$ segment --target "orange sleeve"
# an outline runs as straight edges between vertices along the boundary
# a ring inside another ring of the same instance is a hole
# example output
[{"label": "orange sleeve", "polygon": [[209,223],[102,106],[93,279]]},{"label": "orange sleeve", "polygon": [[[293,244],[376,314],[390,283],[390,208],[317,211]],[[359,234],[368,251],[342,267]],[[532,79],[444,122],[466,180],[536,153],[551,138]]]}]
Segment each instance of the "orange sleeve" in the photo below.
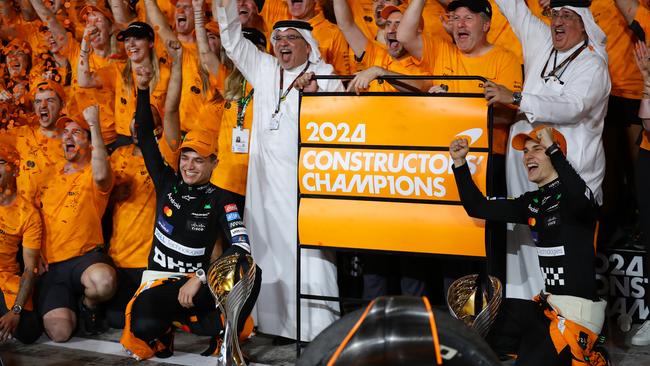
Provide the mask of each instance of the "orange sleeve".
[{"label": "orange sleeve", "polygon": [[180,150],[173,150],[171,146],[167,142],[164,132],[158,142],[159,150],[165,162],[166,163],[175,170],[178,170],[178,159],[180,154]]},{"label": "orange sleeve", "polygon": [[646,43],[648,43],[650,32],[650,10],[641,4],[639,4],[634,20],[638,22],[646,35]]},{"label": "orange sleeve", "polygon": [[96,71],[98,79],[101,79],[102,84],[102,88],[113,90],[115,89],[116,85],[115,81],[116,77],[119,77],[119,71],[117,67],[117,63],[113,63],[106,66]]},{"label": "orange sleeve", "polygon": [[434,74],[435,61],[436,57],[441,51],[442,42],[433,37],[422,34],[422,56],[418,63],[419,66],[424,70],[428,70],[430,74]]},{"label": "orange sleeve", "polygon": [[41,247],[43,230],[41,216],[31,204],[25,200],[24,204],[21,208],[25,218],[24,222],[22,244],[24,247],[36,250],[40,250]]},{"label": "orange sleeve", "polygon": [[383,58],[382,51],[386,52],[379,44],[379,43],[373,40],[371,41],[369,40],[366,47],[364,51],[365,51],[363,58],[359,64],[365,69],[376,65],[381,66],[381,61]]},{"label": "orange sleeve", "polygon": [[521,64],[515,55],[511,52],[505,49],[502,49],[502,53],[500,58],[498,75],[495,81],[497,83],[505,86],[509,89],[515,91],[522,91],[522,81],[523,77]]},{"label": "orange sleeve", "polygon": [[328,51],[330,58],[329,63],[331,63],[338,75],[344,75],[352,73],[351,65],[349,55],[349,46],[342,33],[335,25],[331,28],[335,30],[332,42],[331,47]]}]

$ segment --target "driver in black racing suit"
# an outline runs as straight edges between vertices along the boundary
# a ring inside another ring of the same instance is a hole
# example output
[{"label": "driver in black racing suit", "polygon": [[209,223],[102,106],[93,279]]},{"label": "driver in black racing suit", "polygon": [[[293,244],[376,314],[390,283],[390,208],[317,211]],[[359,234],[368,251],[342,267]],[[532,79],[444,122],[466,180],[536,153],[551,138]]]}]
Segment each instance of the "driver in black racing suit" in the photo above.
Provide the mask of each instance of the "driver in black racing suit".
[{"label": "driver in black racing suit", "polygon": [[456,139],[450,143],[450,154],[454,162],[454,174],[463,206],[470,216],[487,220],[528,224],[536,243],[540,267],[545,283],[544,290],[527,309],[516,315],[512,315],[522,330],[516,365],[605,365],[603,357],[592,349],[603,326],[606,302],[597,300],[594,261],[595,257],[594,236],[596,227],[597,205],[591,191],[565,158],[566,140],[557,130],[539,125],[531,133],[514,136],[512,147],[524,152],[524,163],[530,181],[538,185],[538,190],[526,193],[514,199],[487,200],[474,183],[465,158],[470,149],[467,139]]},{"label": "driver in black racing suit", "polygon": [[[152,357],[170,357],[173,353],[173,323],[179,323],[192,333],[216,337],[222,328],[219,311],[215,307],[215,301],[206,283],[206,272],[211,262],[220,257],[236,253],[242,255],[250,253],[248,236],[241,217],[242,208],[237,206],[235,197],[229,192],[210,183],[210,176],[217,163],[217,138],[210,132],[202,130],[190,130],[180,145],[180,157],[177,172],[164,162],[154,135],[154,126],[148,82],[142,81],[139,73],[135,120],[138,145],[142,151],[147,169],[155,186],[157,203],[152,247],[149,255],[148,268],[143,275],[142,284],[127,307],[125,328],[120,342],[131,356],[140,360]],[[259,293],[261,281],[261,270],[257,266],[254,289],[243,308],[238,322],[240,329],[250,313]],[[239,265],[248,266],[247,262],[240,257]]]}]

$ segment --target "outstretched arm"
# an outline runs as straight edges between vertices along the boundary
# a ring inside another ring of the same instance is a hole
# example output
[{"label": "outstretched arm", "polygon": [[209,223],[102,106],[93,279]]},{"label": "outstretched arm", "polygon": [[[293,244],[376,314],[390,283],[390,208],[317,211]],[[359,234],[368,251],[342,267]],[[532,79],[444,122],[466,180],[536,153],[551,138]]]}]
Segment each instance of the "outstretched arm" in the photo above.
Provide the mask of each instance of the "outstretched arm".
[{"label": "outstretched arm", "polygon": [[354,21],[352,13],[346,0],[333,0],[333,6],[336,18],[337,24],[354,53],[357,58],[360,58],[364,53],[368,40]]},{"label": "outstretched arm", "polygon": [[161,38],[165,44],[169,41],[178,41],[178,39],[172,30],[168,22],[166,17],[157,4],[155,0],[144,0],[147,16],[153,27]]},{"label": "outstretched arm", "polygon": [[193,9],[194,11],[195,31],[197,42],[197,46],[199,53],[200,63],[210,74],[215,75],[218,73],[220,62],[219,57],[210,50],[207,33],[205,26],[207,20],[205,16],[205,0],[192,0]]},{"label": "outstretched arm", "polygon": [[42,22],[46,24],[54,39],[58,46],[64,48],[67,44],[66,30],[58,20],[55,14],[49,8],[45,6],[42,0],[30,0],[33,7]]},{"label": "outstretched arm", "polygon": [[110,7],[114,18],[116,23],[125,25],[131,22],[134,18],[127,6],[127,1],[123,0],[110,0]]},{"label": "outstretched arm", "polygon": [[108,192],[112,188],[113,182],[113,175],[109,160],[108,161],[109,156],[102,137],[99,119],[99,109],[98,105],[92,105],[87,107],[83,111],[83,116],[90,128],[92,149],[91,154],[91,160],[93,179],[97,188],[101,192]]},{"label": "outstretched arm", "polygon": [[172,150],[176,151],[180,145],[181,134],[180,127],[180,115],[179,110],[182,88],[182,66],[183,50],[179,41],[169,41],[167,44],[167,51],[172,59],[172,64],[165,102],[165,111],[163,119],[163,123],[164,135],[167,143]]},{"label": "outstretched arm", "polygon": [[616,5],[628,24],[632,23],[635,18],[639,5],[639,0],[615,0]]},{"label": "outstretched arm", "polygon": [[79,56],[77,60],[77,82],[79,87],[84,88],[98,88],[102,86],[102,80],[96,72],[90,68],[90,64],[89,60],[92,49],[90,46],[89,38],[92,33],[97,31],[97,27],[88,23],[85,28],[80,47]]},{"label": "outstretched arm", "polygon": [[425,3],[425,0],[414,0],[409,3],[408,7],[404,13],[397,31],[397,39],[411,55],[418,59],[421,59],[423,55],[423,42],[421,34],[418,29]]}]

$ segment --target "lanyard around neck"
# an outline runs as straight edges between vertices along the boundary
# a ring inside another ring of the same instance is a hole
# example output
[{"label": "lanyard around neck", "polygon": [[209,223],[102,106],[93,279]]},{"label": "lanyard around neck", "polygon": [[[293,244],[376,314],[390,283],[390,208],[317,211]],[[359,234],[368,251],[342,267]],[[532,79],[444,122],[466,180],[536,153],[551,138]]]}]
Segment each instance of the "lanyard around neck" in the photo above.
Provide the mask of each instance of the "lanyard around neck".
[{"label": "lanyard around neck", "polygon": [[[557,60],[558,51],[554,49],[549,55],[549,56],[540,75],[540,76],[544,81],[551,77],[555,77],[559,80],[566,70],[571,62],[577,58],[586,47],[587,49],[588,42],[586,39],[583,44],[568,57],[562,62],[556,66]],[[551,56],[554,56],[554,61],[553,68],[548,75],[545,75]],[[559,74],[558,73],[559,70],[563,70]],[[560,83],[564,83],[560,81]]]},{"label": "lanyard around neck", "polygon": [[301,77],[307,70],[310,64],[308,60],[303,70],[299,74],[291,83],[285,92],[283,93],[284,70],[282,67],[280,70],[280,79],[279,96],[277,105],[274,113],[276,114],[279,112],[281,103],[286,99],[286,97],[293,87],[297,79]]},{"label": "lanyard around neck", "polygon": [[[250,89],[252,90],[244,97],[240,98],[237,102],[238,109],[237,112],[237,127],[241,129],[243,127],[243,123],[246,111],[248,105],[252,99],[254,91],[254,89]],[[242,83],[242,95],[245,95],[246,88],[247,82],[245,79]]]}]

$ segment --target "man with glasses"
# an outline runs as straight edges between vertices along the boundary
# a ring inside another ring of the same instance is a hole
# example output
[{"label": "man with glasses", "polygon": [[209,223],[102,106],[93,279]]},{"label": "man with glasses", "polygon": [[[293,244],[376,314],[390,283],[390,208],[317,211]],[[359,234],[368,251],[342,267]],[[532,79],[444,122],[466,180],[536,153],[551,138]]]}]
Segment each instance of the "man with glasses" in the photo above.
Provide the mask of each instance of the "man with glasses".
[{"label": "man with glasses", "polygon": [[[314,74],[333,75],[333,67],[322,60],[318,45],[311,33],[312,27],[309,23],[297,20],[286,20],[275,23],[271,38],[275,56],[267,54],[243,37],[235,0],[214,0],[213,11],[220,26],[222,43],[229,57],[247,80],[255,87],[255,96],[244,219],[255,258],[269,280],[263,280],[257,305],[258,327],[261,332],[295,338],[296,249],[297,177],[299,98],[298,88],[307,92],[343,90],[340,80],[311,80]],[[304,265],[302,291],[337,295],[336,268],[320,251],[301,251]],[[301,327],[306,338],[311,339],[336,318],[337,304],[301,300],[306,320]]]},{"label": "man with glasses", "polygon": [[[518,121],[510,128],[510,138],[542,123],[550,124],[566,137],[568,149],[567,159],[591,189],[598,204],[602,204],[602,193],[601,186],[604,176],[605,160],[601,137],[610,89],[610,79],[607,67],[607,56],[605,48],[605,35],[596,24],[588,7],[590,2],[579,0],[552,0],[546,13],[551,19],[550,27],[532,14],[524,0],[496,0],[497,4],[512,26],[523,47],[525,63],[525,83],[521,94],[497,85],[494,100],[503,103],[512,103],[519,106]],[[512,314],[522,301],[530,299],[542,289],[545,280],[539,270],[538,256],[535,239],[526,225],[515,225],[508,233],[508,255],[506,301],[503,306],[502,315]],[[508,194],[513,198],[536,188],[527,180],[527,171],[521,164],[523,152],[508,148],[506,165]],[[547,222],[542,225],[553,226],[556,222]],[[506,324],[507,320],[502,318],[501,325]],[[517,337],[515,330],[511,335]]]}]

